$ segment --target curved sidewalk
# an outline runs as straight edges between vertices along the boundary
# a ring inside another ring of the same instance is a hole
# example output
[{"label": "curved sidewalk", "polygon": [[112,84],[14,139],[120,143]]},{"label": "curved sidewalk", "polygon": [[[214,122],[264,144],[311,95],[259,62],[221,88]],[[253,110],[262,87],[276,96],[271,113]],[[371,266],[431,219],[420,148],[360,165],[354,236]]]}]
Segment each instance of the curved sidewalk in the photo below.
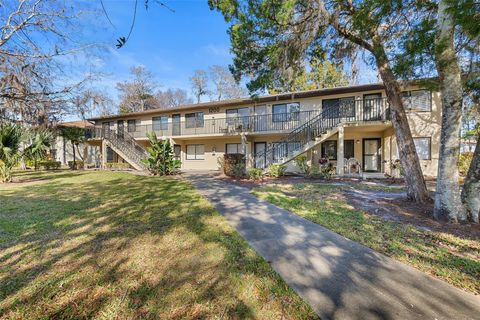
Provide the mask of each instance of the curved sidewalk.
[{"label": "curved sidewalk", "polygon": [[189,173],[184,174],[192,183],[238,231],[260,255],[262,255],[291,287],[310,304],[322,319],[480,319],[480,297],[463,291],[411,267],[380,254],[356,242],[347,239],[325,228],[251,195],[248,189],[230,184],[215,178],[215,173]]}]

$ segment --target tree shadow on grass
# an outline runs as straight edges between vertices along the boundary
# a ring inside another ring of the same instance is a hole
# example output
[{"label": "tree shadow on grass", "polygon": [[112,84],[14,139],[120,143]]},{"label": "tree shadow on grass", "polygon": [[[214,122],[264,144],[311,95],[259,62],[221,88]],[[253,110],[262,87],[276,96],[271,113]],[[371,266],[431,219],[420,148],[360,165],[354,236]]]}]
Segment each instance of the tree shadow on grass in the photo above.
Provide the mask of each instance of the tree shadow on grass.
[{"label": "tree shadow on grass", "polygon": [[[3,208],[0,214],[0,227],[5,231],[0,244],[0,314],[6,317],[47,318],[88,318],[100,315],[110,317],[155,318],[163,317],[206,318],[223,313],[227,317],[251,318],[257,312],[263,311],[255,302],[260,292],[267,306],[265,310],[273,314],[282,309],[282,297],[291,295],[289,289],[261,258],[254,254],[243,239],[227,225],[207,203],[186,183],[168,179],[134,176],[127,174],[106,174],[90,175],[67,173],[54,176],[63,178],[51,183],[21,188],[14,191],[0,193],[0,202]],[[299,298],[287,311],[292,315],[314,316]],[[251,280],[257,285],[251,297],[240,297],[239,287],[246,286],[244,279]],[[76,182],[69,182],[72,176]]]}]

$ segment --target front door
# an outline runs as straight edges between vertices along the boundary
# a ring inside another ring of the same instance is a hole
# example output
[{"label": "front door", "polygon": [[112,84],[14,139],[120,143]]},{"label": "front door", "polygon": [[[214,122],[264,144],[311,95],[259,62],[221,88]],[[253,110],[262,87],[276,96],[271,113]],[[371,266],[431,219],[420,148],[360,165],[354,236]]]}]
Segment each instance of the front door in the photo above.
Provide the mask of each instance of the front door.
[{"label": "front door", "polygon": [[379,172],[381,169],[381,138],[371,138],[369,139],[363,139],[363,167],[365,172]]},{"label": "front door", "polygon": [[381,93],[377,93],[379,94],[368,94],[364,95],[363,100],[363,106],[364,104],[363,113],[363,117],[365,121],[380,120],[382,119],[382,97]]},{"label": "front door", "polygon": [[181,135],[181,115],[179,114],[173,114],[172,117],[172,134],[173,136],[177,136]]},{"label": "front door", "polygon": [[266,105],[262,105],[258,106],[255,106],[255,115],[254,120],[255,118],[254,125],[254,131],[258,132],[259,131],[267,131],[268,129],[267,113],[267,109]]},{"label": "front door", "polygon": [[266,146],[266,142],[255,142],[254,146],[255,162],[255,167],[258,168],[262,168],[262,169],[266,167],[266,152],[265,154]]}]

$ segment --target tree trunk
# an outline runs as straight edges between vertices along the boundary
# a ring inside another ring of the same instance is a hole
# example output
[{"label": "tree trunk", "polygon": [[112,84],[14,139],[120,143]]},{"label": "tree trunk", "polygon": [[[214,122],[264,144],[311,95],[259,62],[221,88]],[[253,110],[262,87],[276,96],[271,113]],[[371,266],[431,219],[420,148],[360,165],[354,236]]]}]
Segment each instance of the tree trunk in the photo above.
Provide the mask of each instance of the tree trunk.
[{"label": "tree trunk", "polygon": [[390,114],[392,123],[396,137],[399,151],[401,165],[404,171],[407,191],[407,197],[411,200],[418,203],[424,203],[431,200],[425,182],[418,157],[401,97],[401,92],[400,87],[389,65],[388,58],[382,46],[377,44],[374,53],[379,73],[385,85],[385,90],[390,106]]},{"label": "tree trunk", "polygon": [[438,168],[437,181],[435,197],[434,212],[433,214],[435,219],[447,219],[453,222],[464,222],[467,218],[466,213],[461,203],[460,194],[458,162],[460,150],[460,137],[462,113],[463,91],[461,79],[461,73],[455,53],[454,42],[454,26],[451,15],[446,12],[448,8],[446,1],[440,1],[438,9],[437,35],[435,41],[435,57],[437,69],[439,75],[440,89],[442,96],[442,119]]},{"label": "tree trunk", "polygon": [[461,196],[463,202],[468,213],[470,219],[474,222],[479,223],[480,206],[480,136],[478,136],[476,146],[470,167],[465,180]]}]

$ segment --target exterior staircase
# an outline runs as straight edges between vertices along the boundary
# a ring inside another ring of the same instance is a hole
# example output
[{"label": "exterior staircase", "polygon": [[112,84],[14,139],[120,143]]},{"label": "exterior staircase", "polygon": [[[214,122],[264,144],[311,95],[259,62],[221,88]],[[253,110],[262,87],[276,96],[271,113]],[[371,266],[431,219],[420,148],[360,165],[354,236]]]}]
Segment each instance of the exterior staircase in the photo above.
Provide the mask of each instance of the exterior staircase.
[{"label": "exterior staircase", "polygon": [[127,132],[125,130],[118,132],[116,130],[101,128],[96,128],[94,133],[96,138],[103,138],[108,146],[121,157],[131,165],[134,169],[141,171],[147,170],[147,166],[141,161],[149,156],[143,146],[136,142],[134,138]]},{"label": "exterior staircase", "polygon": [[[263,164],[262,168],[265,170],[268,165],[275,164],[283,165],[293,160],[298,156],[317,146],[328,138],[338,132],[338,127],[346,123],[351,122],[381,121],[388,120],[388,108],[385,99],[377,99],[373,109],[368,110],[364,108],[364,102],[356,100],[349,103],[340,102],[337,104],[326,107],[316,116],[296,128],[289,133],[281,140],[277,143],[271,145],[261,152],[254,155],[254,162]],[[288,149],[293,145],[297,146],[294,151]],[[283,157],[273,156],[278,154],[283,155]],[[257,159],[264,159],[264,161],[257,161]]]}]

